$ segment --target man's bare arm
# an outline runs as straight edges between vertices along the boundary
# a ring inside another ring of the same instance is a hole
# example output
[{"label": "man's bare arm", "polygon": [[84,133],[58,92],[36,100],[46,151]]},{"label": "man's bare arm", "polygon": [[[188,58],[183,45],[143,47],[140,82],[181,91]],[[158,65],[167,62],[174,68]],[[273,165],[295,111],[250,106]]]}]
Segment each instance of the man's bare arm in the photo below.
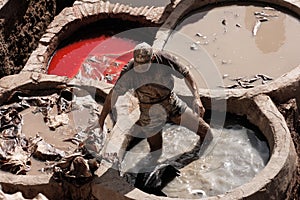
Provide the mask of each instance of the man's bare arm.
[{"label": "man's bare arm", "polygon": [[[192,75],[188,68],[181,63],[177,61],[177,59],[173,56],[168,53],[163,51],[156,52],[160,57],[162,60],[162,62],[170,66],[176,70],[181,76],[180,78],[184,77],[185,81],[187,85],[191,91],[195,98],[193,104],[195,112],[196,112],[202,117],[204,116],[205,110],[202,104],[199,93],[199,90],[195,80]],[[179,77],[176,75],[175,75],[175,76]]]},{"label": "man's bare arm", "polygon": [[193,104],[194,108],[198,114],[202,117],[204,116],[205,110],[201,101],[199,93],[199,90],[195,80],[194,79],[191,73],[187,73],[185,77],[185,81],[187,85],[192,93],[195,99],[194,100]]},{"label": "man's bare arm", "polygon": [[118,96],[116,92],[114,92],[114,88],[112,88],[106,98],[100,115],[99,118],[99,124],[102,131],[103,129],[105,120],[107,116],[111,111],[112,107],[113,104],[114,106],[118,98]]}]

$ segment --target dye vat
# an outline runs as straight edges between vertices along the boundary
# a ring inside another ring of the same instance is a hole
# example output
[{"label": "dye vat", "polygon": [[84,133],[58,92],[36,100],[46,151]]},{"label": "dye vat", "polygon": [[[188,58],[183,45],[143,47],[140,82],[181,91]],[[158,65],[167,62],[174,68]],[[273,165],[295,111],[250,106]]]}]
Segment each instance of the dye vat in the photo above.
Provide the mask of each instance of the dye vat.
[{"label": "dye vat", "polygon": [[[71,155],[79,151],[80,147],[90,136],[90,134],[97,135],[97,139],[94,140],[94,145],[99,147],[100,151],[105,139],[103,134],[99,136],[99,128],[97,128],[98,118],[98,114],[101,109],[101,104],[95,101],[96,96],[81,88],[73,87],[63,89],[48,95],[42,94],[34,96],[20,92],[14,94],[12,98],[17,100],[10,104],[1,106],[1,169],[16,174],[32,175],[53,174],[54,165],[62,159]],[[91,125],[95,125],[95,129],[90,132],[86,131]]]},{"label": "dye vat", "polygon": [[[109,20],[102,20],[82,27],[71,35],[67,40],[61,43],[49,62],[47,73],[53,75],[66,76],[70,78],[76,78],[85,81],[92,80],[103,81],[109,83],[114,84],[118,78],[122,69],[133,57],[133,50],[136,45],[141,42],[145,42],[152,43],[158,28],[154,27],[150,27],[140,28],[139,25],[129,21],[125,23],[123,20],[111,19]],[[120,27],[114,27],[113,24],[120,24]]]},{"label": "dye vat", "polygon": [[[300,44],[300,24],[299,20],[291,14],[280,9],[258,5],[226,5],[222,6],[206,6],[188,14],[176,25],[175,29],[168,39],[165,48],[172,51],[178,49],[178,34],[189,39],[186,43],[180,44],[181,48],[188,54],[192,54],[189,59],[198,57],[204,52],[205,56],[210,57],[211,63],[200,62],[198,67],[200,71],[210,70],[212,68],[217,68],[225,84],[221,87],[230,88],[250,88],[254,86],[264,84],[287,73],[298,66],[300,61],[297,51]],[[203,87],[207,87],[205,81],[206,81],[204,76],[200,84]],[[186,58],[187,56],[181,53],[181,57]],[[221,86],[217,84],[215,87]]]},{"label": "dye vat", "polygon": [[47,73],[53,75],[66,76],[70,78],[75,78],[83,80],[81,81],[96,80],[114,84],[119,76],[122,69],[133,57],[133,48],[140,42],[145,41],[151,44],[158,28],[154,27],[148,27],[142,28],[140,23],[111,18],[113,19],[104,19],[88,24],[84,23],[77,30],[70,33],[68,37],[57,45],[57,49],[50,58],[47,68]]},{"label": "dye vat", "polygon": [[137,172],[144,170],[154,165],[158,165],[162,163],[174,166],[180,171],[180,176],[178,176],[164,187],[161,191],[167,196],[173,198],[181,198],[196,199],[223,194],[248,182],[264,168],[269,160],[270,154],[266,140],[259,130],[240,120],[226,120],[224,128],[212,128],[214,138],[211,143],[207,143],[197,151],[192,151],[196,146],[199,138],[196,134],[185,128],[175,125],[167,124],[164,129],[163,134],[163,152],[157,163],[151,162],[148,144],[145,139],[137,145],[126,155],[124,163],[124,171]]},{"label": "dye vat", "polygon": [[83,80],[87,80],[91,79],[95,80],[104,81],[110,83],[115,83],[120,74],[120,72],[123,68],[133,56],[132,50],[138,42],[129,39],[114,37],[108,35],[104,35],[95,38],[85,39],[78,41],[63,47],[57,50],[50,62],[48,69],[48,74],[51,74],[63,76],[67,76],[71,78],[75,77]]},{"label": "dye vat", "polygon": [[[95,81],[95,86],[87,85],[83,86],[78,80],[69,80],[64,77],[33,73],[24,73],[4,78],[0,81],[1,86],[8,86],[1,93],[1,116],[0,159],[1,189],[4,193],[11,194],[19,192],[27,199],[33,199],[40,192],[49,199],[99,199],[104,198],[125,199],[124,194],[130,190],[119,177],[115,170],[104,169],[101,174],[101,178],[97,175],[98,161],[102,162],[103,156],[99,157],[103,142],[106,141],[105,132],[101,135],[97,126],[98,116],[106,89],[110,84]],[[116,193],[113,188],[119,188],[122,184],[121,193]],[[105,161],[110,162],[108,157]],[[116,180],[112,184],[111,180]]]}]

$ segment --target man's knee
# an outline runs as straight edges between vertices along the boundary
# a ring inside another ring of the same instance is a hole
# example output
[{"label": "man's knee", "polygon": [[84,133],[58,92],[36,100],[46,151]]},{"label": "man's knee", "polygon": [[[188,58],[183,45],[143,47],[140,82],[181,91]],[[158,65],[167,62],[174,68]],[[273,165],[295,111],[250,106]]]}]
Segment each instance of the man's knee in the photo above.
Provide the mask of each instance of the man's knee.
[{"label": "man's knee", "polygon": [[210,128],[207,124],[208,128],[206,127],[202,129],[204,130],[200,131],[198,129],[198,133],[197,133],[200,137],[201,145],[204,141],[204,140],[208,142],[211,142],[213,140],[213,136],[211,128]]},{"label": "man's knee", "polygon": [[154,143],[149,143],[150,147],[150,152],[152,152],[157,151],[162,149],[162,143],[152,144]]},{"label": "man's knee", "polygon": [[127,143],[125,147],[125,150],[128,151],[129,151],[139,143],[143,140],[143,138],[139,138],[131,136],[129,137],[128,138]]},{"label": "man's knee", "polygon": [[198,135],[201,137],[205,137],[210,130],[210,126],[203,120],[200,120],[199,123],[198,127],[197,134]]},{"label": "man's knee", "polygon": [[160,133],[162,132],[158,133],[155,135],[148,138],[147,137],[148,144],[149,142],[150,150],[151,152],[156,151],[162,149],[162,143],[163,145],[162,137],[162,133]]}]

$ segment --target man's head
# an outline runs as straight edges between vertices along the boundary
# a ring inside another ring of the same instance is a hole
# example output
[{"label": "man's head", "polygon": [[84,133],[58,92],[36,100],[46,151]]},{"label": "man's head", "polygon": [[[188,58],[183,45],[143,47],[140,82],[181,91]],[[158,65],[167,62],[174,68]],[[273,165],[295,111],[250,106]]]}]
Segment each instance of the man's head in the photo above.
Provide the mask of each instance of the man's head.
[{"label": "man's head", "polygon": [[143,64],[148,63],[151,61],[151,56],[152,58],[153,51],[151,46],[145,42],[138,44],[134,49],[134,61],[139,64]]},{"label": "man's head", "polygon": [[148,44],[144,42],[139,44],[134,48],[134,53],[133,51],[134,57],[134,66],[136,71],[139,72],[143,72],[147,71],[150,67],[150,64],[153,53],[152,47]]}]

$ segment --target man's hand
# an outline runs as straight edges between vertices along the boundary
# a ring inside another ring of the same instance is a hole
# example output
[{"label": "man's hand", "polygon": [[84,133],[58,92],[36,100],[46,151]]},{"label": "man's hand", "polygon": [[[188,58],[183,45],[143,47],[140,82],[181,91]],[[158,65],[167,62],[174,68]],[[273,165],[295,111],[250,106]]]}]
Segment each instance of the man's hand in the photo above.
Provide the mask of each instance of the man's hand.
[{"label": "man's hand", "polygon": [[203,118],[205,112],[205,108],[203,106],[201,100],[196,98],[193,103],[193,108],[194,112],[196,112],[199,116]]},{"label": "man's hand", "polygon": [[204,107],[203,106],[200,98],[199,93],[198,87],[191,73],[187,73],[185,77],[185,81],[187,85],[192,93],[195,99],[193,102],[193,111],[197,113],[199,116],[203,118],[205,111]]}]

